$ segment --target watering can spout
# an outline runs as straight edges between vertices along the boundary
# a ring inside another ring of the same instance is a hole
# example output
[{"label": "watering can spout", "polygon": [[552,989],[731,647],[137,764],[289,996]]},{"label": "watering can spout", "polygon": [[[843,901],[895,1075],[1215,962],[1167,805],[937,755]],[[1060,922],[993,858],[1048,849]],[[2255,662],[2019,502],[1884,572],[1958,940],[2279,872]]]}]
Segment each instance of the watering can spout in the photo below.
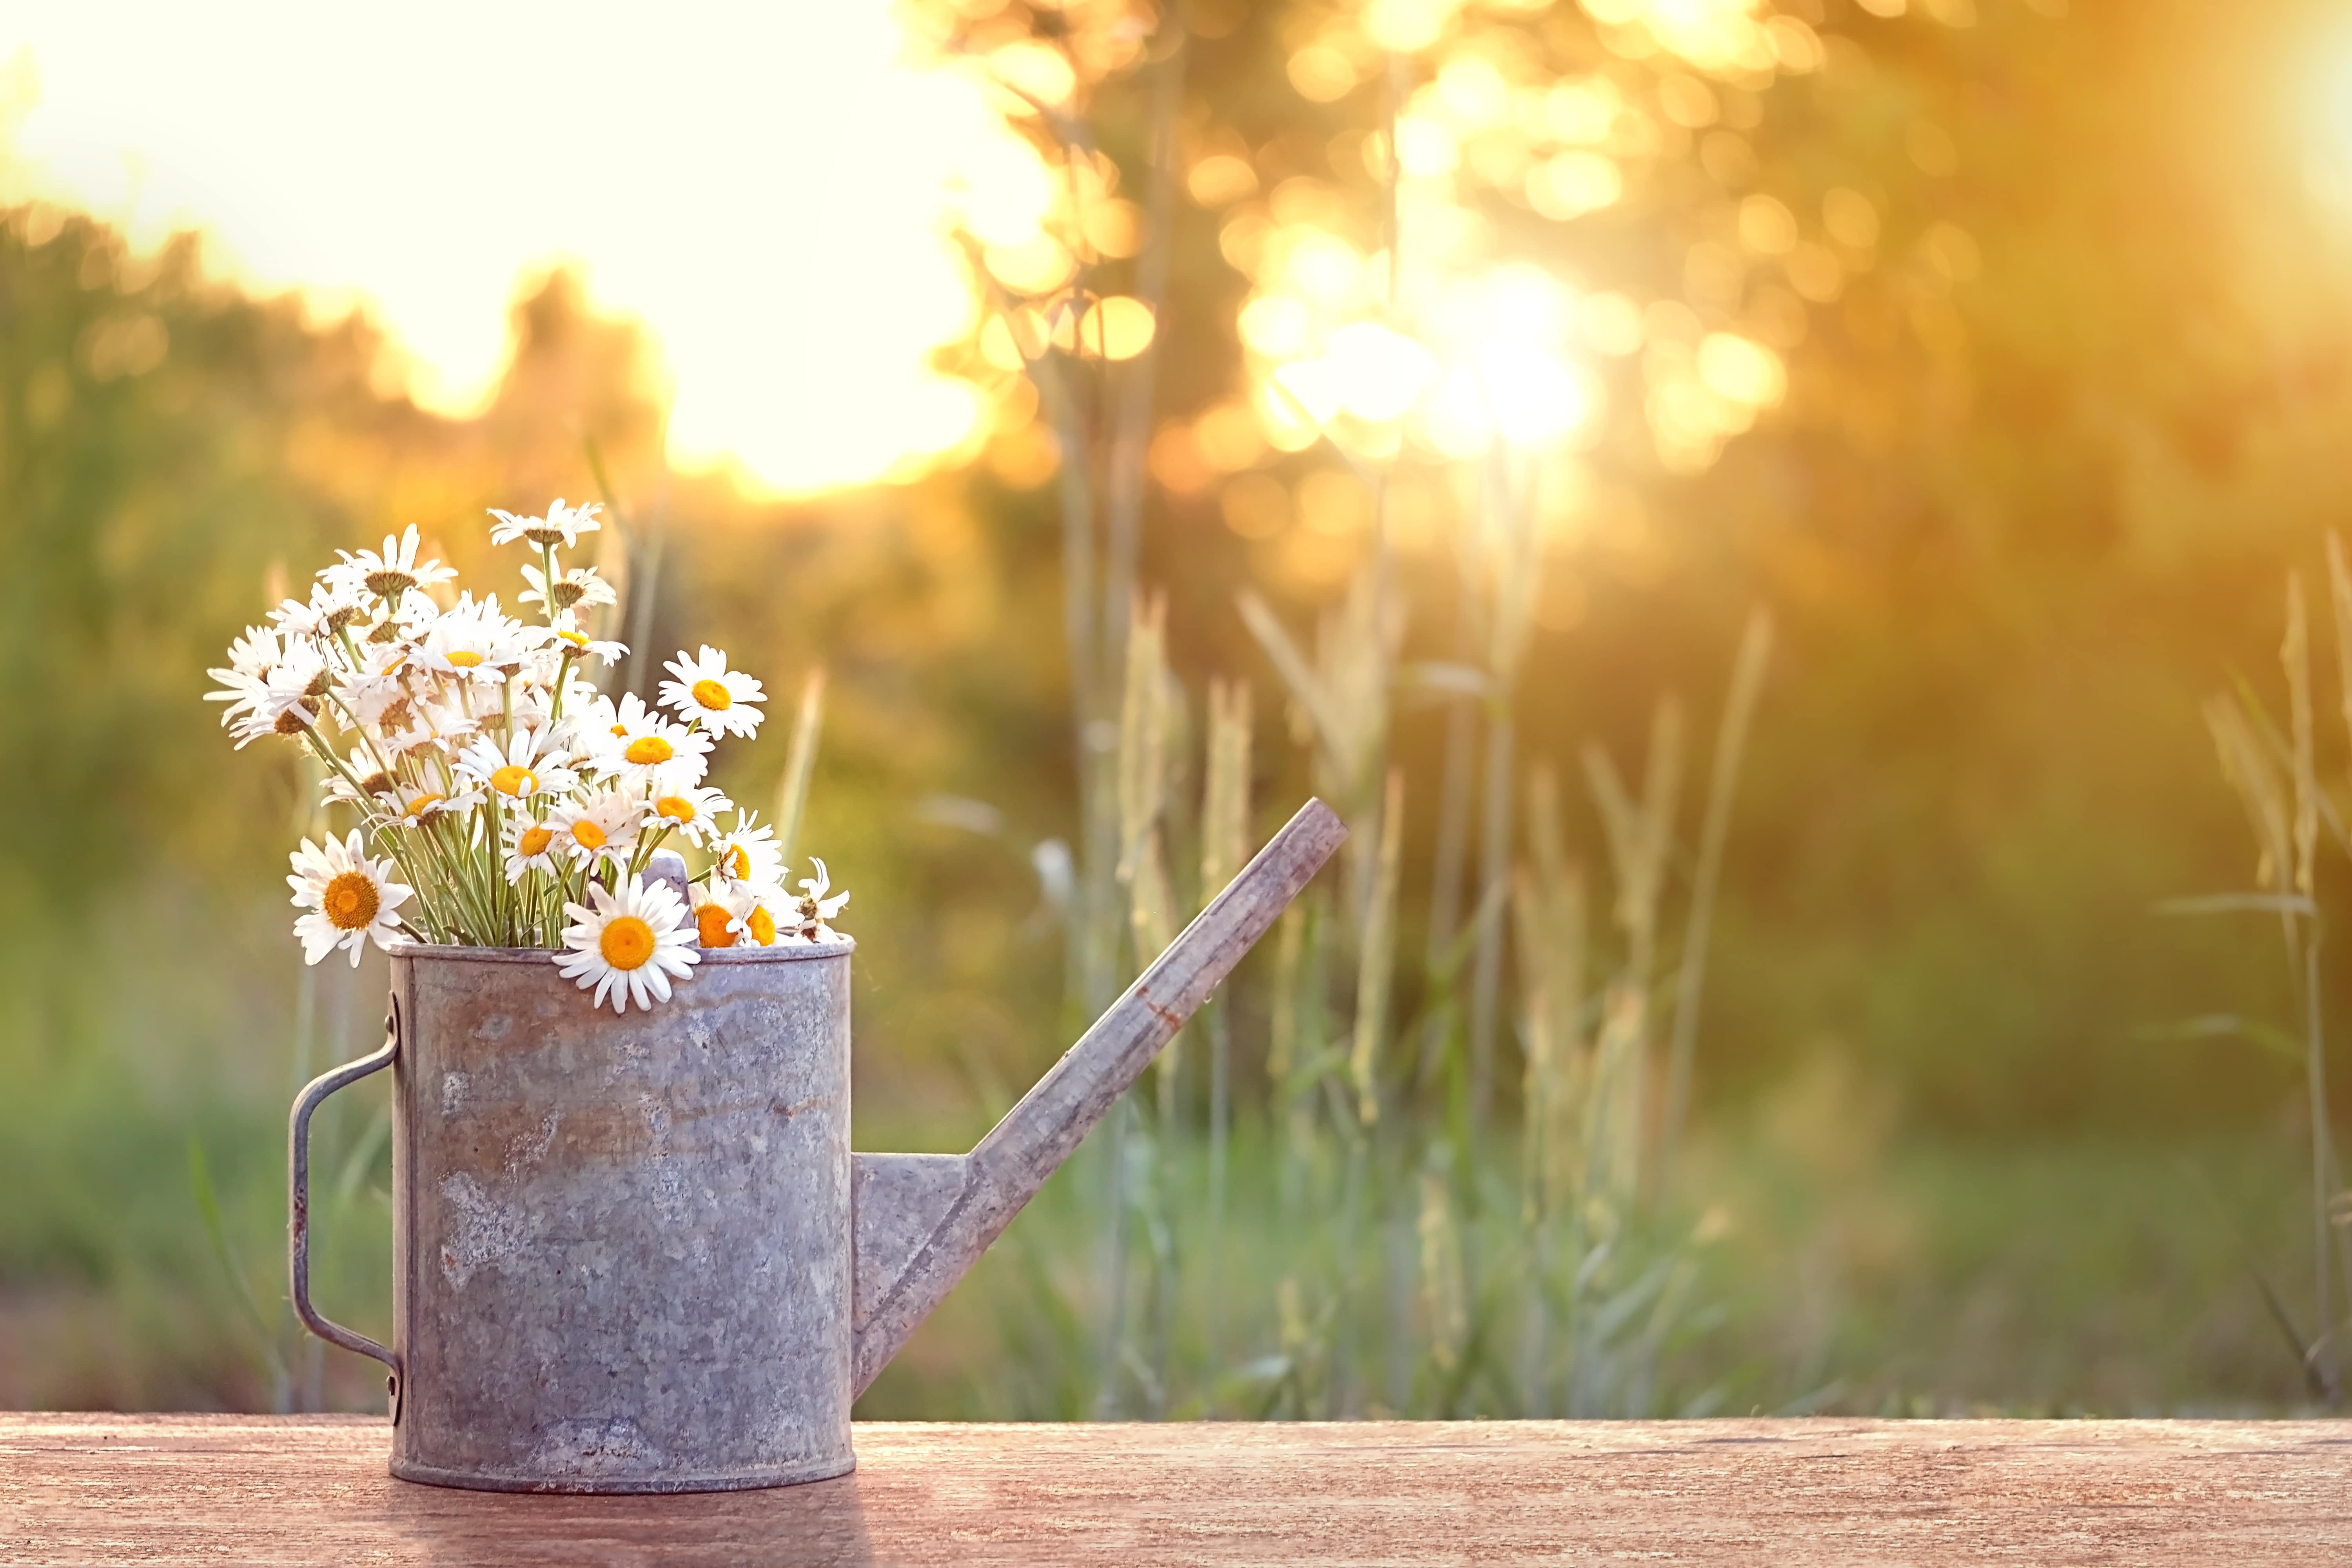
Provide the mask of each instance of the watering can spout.
[{"label": "watering can spout", "polygon": [[857,1154],[854,1156],[853,1384],[861,1394],[908,1338],[1296,897],[1348,835],[1337,815],[1312,798],[969,1154]]}]

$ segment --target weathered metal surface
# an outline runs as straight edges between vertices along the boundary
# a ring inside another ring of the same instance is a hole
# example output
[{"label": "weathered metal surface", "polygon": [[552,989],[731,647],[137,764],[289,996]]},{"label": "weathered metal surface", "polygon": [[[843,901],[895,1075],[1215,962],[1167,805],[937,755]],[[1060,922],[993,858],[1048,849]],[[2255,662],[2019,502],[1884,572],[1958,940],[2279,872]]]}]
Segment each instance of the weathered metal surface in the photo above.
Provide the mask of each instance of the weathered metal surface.
[{"label": "weathered metal surface", "polygon": [[0,1563],[201,1564],[432,1563],[436,1568],[789,1563],[797,1568],[951,1568],[1162,1564],[1353,1568],[1359,1565],[1663,1563],[1706,1568],[2109,1564],[2137,1568],[2319,1568],[2352,1561],[2352,1424],[2331,1422],[1712,1420],[1695,1422],[858,1426],[856,1473],[812,1486],[708,1498],[499,1498],[399,1485],[382,1475],[380,1426],[341,1417],[0,1415]]},{"label": "weathered metal surface", "polygon": [[1311,798],[999,1124],[966,1157],[859,1156],[859,1192],[889,1201],[860,1204],[855,1386],[861,1393],[945,1295],[1283,911],[1348,836],[1346,826],[1324,803]]},{"label": "weathered metal surface", "polygon": [[[596,1492],[716,1491],[824,1479],[849,1470],[851,1402],[1344,840],[1347,830],[1320,801],[1310,801],[969,1156],[849,1154],[849,943],[706,951],[694,975],[653,1012],[599,1010],[538,951],[407,946],[393,955],[394,1041],[306,1088],[295,1111],[292,1240],[298,1308],[315,1331],[396,1368],[393,1474],[410,1479],[484,1489]],[[317,1317],[304,1290],[306,1121],[324,1095],[380,1067],[389,1053],[394,1074],[395,1353]]]},{"label": "weathered metal surface", "polygon": [[660,849],[651,854],[643,877],[648,886],[659,882],[668,885],[681,906],[690,910],[692,906],[688,869],[683,856],[675,850]]},{"label": "weathered metal surface", "polygon": [[598,1009],[540,952],[414,947],[394,956],[393,984],[404,1031],[396,1074],[396,1334],[408,1384],[394,1433],[393,1473],[406,1479],[497,1489],[626,1491],[720,1489],[819,1479],[850,1468],[849,955],[847,941],[825,946],[715,951],[654,1011]]}]

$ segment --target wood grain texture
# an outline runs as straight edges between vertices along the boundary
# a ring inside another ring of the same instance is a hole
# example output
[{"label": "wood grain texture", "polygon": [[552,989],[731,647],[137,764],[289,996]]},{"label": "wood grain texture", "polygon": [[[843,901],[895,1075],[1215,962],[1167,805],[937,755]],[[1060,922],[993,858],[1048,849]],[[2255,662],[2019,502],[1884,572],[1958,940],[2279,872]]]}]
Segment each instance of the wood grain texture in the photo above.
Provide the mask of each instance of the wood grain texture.
[{"label": "wood grain texture", "polygon": [[692,1497],[607,1498],[509,1496],[446,1490],[389,1479],[385,1426],[370,1418],[0,1415],[0,1563],[576,1564],[780,1563],[832,1564],[1112,1563],[1447,1564],[1629,1560],[1707,1564],[2314,1564],[2352,1562],[2352,1423],[1712,1421],[1706,1422],[1002,1426],[860,1425],[856,1475],[781,1490]]}]

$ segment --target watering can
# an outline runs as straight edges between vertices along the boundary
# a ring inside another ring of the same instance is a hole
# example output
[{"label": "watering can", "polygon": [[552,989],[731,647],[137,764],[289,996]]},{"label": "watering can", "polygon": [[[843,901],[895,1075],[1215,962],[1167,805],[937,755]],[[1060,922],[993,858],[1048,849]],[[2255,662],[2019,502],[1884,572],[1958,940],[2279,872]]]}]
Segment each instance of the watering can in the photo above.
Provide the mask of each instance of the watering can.
[{"label": "watering can", "polygon": [[[593,1006],[541,951],[409,944],[394,951],[385,1046],[310,1082],[292,1107],[289,1247],[293,1308],[312,1332],[390,1368],[393,1476],[438,1485],[507,1491],[663,1493],[762,1488],[835,1477],[852,1469],[850,1407],[916,1329],[1347,837],[1330,809],[1311,799],[969,1154],[852,1154],[850,1151],[850,942],[711,949],[663,1007],[619,1016]],[[308,1124],[329,1094],[387,1067],[393,1068],[394,1347],[321,1317],[308,1292]]]}]

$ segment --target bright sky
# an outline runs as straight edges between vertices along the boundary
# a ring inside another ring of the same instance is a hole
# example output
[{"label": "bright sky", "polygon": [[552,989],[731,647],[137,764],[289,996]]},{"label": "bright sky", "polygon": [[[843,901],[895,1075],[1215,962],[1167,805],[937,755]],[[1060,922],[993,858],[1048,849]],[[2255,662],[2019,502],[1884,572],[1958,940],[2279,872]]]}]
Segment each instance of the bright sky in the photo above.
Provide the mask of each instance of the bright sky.
[{"label": "bright sky", "polygon": [[149,242],[178,226],[206,229],[221,265],[249,285],[310,288],[330,303],[362,299],[415,356],[419,399],[455,412],[480,398],[500,368],[508,308],[520,275],[562,258],[582,262],[596,305],[643,318],[661,342],[674,383],[673,455],[692,465],[733,455],[768,489],[793,492],[868,479],[964,437],[976,415],[971,394],[925,368],[926,351],[962,332],[971,305],[939,216],[958,158],[1003,136],[972,89],[897,64],[900,40],[885,0],[767,0],[766,4],[532,5],[512,0],[413,0],[393,6],[320,0],[0,0],[0,64],[30,62],[34,101],[17,131],[9,184],[87,207]]}]

